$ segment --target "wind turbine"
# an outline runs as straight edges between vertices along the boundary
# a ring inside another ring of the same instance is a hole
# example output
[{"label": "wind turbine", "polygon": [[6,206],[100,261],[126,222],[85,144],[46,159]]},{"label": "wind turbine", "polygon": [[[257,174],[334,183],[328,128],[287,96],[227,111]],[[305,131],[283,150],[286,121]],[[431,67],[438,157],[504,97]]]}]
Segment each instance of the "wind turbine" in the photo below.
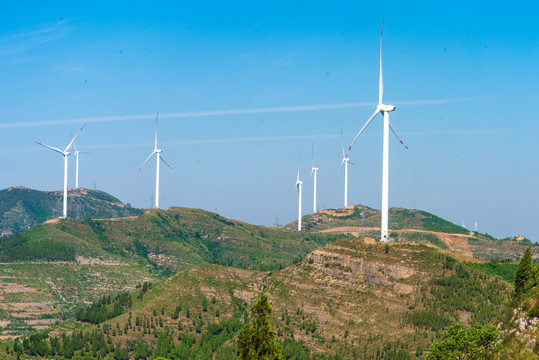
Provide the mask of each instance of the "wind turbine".
[{"label": "wind turbine", "polygon": [[79,134],[85,126],[87,124],[84,124],[67,146],[63,151],[57,148],[46,145],[39,142],[35,142],[38,144],[45,147],[57,152],[63,155],[64,163],[64,182],[63,205],[63,214],[61,218],[67,218],[67,196],[68,190],[67,186],[68,172],[68,163],[67,159],[70,154],[68,150],[69,150],[72,145]]},{"label": "wind turbine", "polygon": [[304,183],[300,180],[299,173],[299,162],[298,164],[298,169],[297,176],[296,187],[298,191],[298,231],[301,231],[301,226],[302,208],[302,185]]},{"label": "wind turbine", "polygon": [[[313,204],[313,213],[317,213],[317,171],[319,170],[314,164],[314,145],[313,143],[312,152],[312,163],[311,176],[313,176],[314,174],[313,181],[314,185]],[[299,179],[299,175],[298,173],[298,177]]]},{"label": "wind turbine", "polygon": [[341,165],[339,169],[343,166],[344,163],[345,167],[345,173],[344,194],[344,208],[346,209],[348,206],[348,200],[347,202],[348,194],[348,163],[353,164],[348,157],[348,154],[345,154],[343,142],[342,131],[341,129],[341,145],[343,158],[342,159]]},{"label": "wind turbine", "polygon": [[139,174],[143,167],[155,153],[157,158],[156,165],[156,181],[155,202],[155,209],[159,208],[159,183],[160,165],[159,160],[163,161],[166,166],[172,170],[171,166],[165,161],[161,155],[162,150],[157,148],[157,130],[158,114],[157,112],[155,127],[155,145],[154,150],[147,158],[142,164],[139,169]]},{"label": "wind turbine", "polygon": [[77,149],[76,144],[74,141],[73,144],[75,151],[74,153],[76,161],[76,180],[75,189],[78,189],[79,187],[79,180],[78,182],[79,176],[79,154],[85,154],[90,152],[82,152]]},{"label": "wind turbine", "polygon": [[404,147],[407,147],[398,136],[389,121],[389,112],[394,111],[396,106],[383,104],[383,86],[382,63],[382,51],[383,23],[382,28],[380,42],[380,62],[379,85],[379,102],[374,112],[361,129],[354,139],[350,146],[346,155],[347,156],[355,142],[365,129],[377,115],[378,113],[382,113],[384,121],[383,122],[383,154],[382,177],[382,195],[381,218],[381,242],[385,242],[389,241],[388,228],[388,181],[389,159],[389,128]]}]

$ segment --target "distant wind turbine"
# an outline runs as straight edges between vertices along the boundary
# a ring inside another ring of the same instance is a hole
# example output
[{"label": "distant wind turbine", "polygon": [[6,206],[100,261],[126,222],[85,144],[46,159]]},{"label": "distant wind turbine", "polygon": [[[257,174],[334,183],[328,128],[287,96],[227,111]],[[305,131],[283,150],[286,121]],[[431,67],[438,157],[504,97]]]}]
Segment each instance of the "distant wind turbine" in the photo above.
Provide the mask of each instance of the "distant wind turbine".
[{"label": "distant wind turbine", "polygon": [[67,146],[63,151],[57,148],[53,147],[37,142],[36,143],[40,145],[62,154],[64,161],[64,178],[63,209],[63,213],[62,218],[67,218],[67,199],[68,189],[67,185],[68,175],[68,163],[67,159],[70,154],[68,150],[69,150],[72,145],[79,134],[86,125],[85,123],[73,138],[72,138],[70,142]]},{"label": "distant wind turbine", "polygon": [[77,143],[73,142],[73,146],[75,150],[74,155],[75,155],[76,165],[76,180],[75,189],[78,189],[79,187],[79,154],[86,154],[90,152],[82,152],[77,149],[76,144]]},{"label": "distant wind turbine", "polygon": [[347,158],[353,145],[357,139],[376,116],[377,114],[381,112],[384,120],[383,125],[383,141],[382,192],[381,221],[381,241],[385,242],[389,241],[388,226],[388,181],[389,159],[389,128],[404,147],[407,147],[398,136],[389,121],[389,112],[396,110],[394,105],[385,105],[382,100],[383,96],[382,54],[383,23],[382,28],[380,42],[380,63],[379,86],[379,102],[376,109],[356,136],[350,146],[346,155]]},{"label": "distant wind turbine", "polygon": [[313,176],[313,184],[314,188],[313,201],[313,213],[317,213],[317,171],[319,170],[316,166],[315,168],[314,159],[314,145],[313,143],[312,152],[312,163],[311,176]]},{"label": "distant wind turbine", "polygon": [[296,187],[298,191],[298,231],[301,231],[301,227],[302,227],[301,223],[302,211],[302,186],[303,182],[300,180],[299,173],[299,162],[298,164],[297,179],[296,183]]},{"label": "distant wind turbine", "polygon": [[139,174],[143,167],[155,153],[157,158],[156,161],[156,181],[155,202],[155,209],[159,208],[159,186],[160,164],[160,160],[164,162],[164,164],[172,170],[172,167],[165,161],[161,155],[162,150],[157,148],[157,131],[158,113],[157,113],[155,125],[155,145],[154,150],[147,158],[142,164],[139,169]]},{"label": "distant wind turbine", "polygon": [[341,131],[341,142],[342,154],[343,156],[339,170],[342,166],[344,164],[345,168],[345,172],[344,193],[344,208],[348,208],[348,200],[347,202],[348,196],[348,164],[355,164],[351,162],[350,161],[350,160],[345,152],[343,143],[342,130]]}]

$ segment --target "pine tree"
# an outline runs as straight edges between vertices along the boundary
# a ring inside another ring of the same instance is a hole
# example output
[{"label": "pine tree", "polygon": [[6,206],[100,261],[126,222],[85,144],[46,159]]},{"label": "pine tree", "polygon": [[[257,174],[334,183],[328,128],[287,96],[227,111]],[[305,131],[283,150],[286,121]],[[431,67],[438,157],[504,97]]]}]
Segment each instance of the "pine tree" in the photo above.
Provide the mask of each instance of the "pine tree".
[{"label": "pine tree", "polygon": [[531,251],[531,247],[528,247],[525,252],[518,266],[517,271],[515,275],[515,288],[514,297],[517,298],[526,290],[527,282],[531,279],[532,275],[532,266],[533,261]]},{"label": "pine tree", "polygon": [[275,341],[275,335],[272,331],[272,326],[269,322],[272,309],[271,304],[269,304],[267,295],[264,294],[257,299],[251,310],[251,322],[242,328],[237,340],[238,352],[238,358],[242,360],[282,360],[281,344]]}]

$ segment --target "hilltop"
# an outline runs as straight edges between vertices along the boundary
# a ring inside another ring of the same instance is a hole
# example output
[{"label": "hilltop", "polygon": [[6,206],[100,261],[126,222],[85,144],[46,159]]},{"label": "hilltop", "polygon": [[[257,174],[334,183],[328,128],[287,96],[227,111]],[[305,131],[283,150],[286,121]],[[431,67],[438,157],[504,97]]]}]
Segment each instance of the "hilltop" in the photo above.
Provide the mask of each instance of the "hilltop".
[{"label": "hilltop", "polygon": [[[30,189],[23,187],[11,187],[0,191],[0,237],[21,232],[46,221],[62,215],[63,191],[42,191]],[[68,213],[70,217],[79,218],[114,218],[138,215],[142,210],[133,208],[129,204],[125,205],[115,197],[102,191],[79,188],[68,190]]]},{"label": "hilltop", "polygon": [[198,209],[172,208],[167,210],[151,210],[134,217],[95,220],[63,219],[38,225],[27,231],[0,239],[0,315],[3,320],[1,336],[19,335],[29,331],[46,327],[73,316],[74,309],[82,304],[91,302],[105,293],[115,294],[121,291],[132,291],[138,283],[164,278],[197,264],[218,263],[242,268],[271,269],[287,266],[326,243],[344,237],[338,234],[317,234],[262,227],[224,218],[217,214]]},{"label": "hilltop", "polygon": [[[311,231],[300,232],[285,227],[277,229],[253,225],[225,218],[217,214],[199,209],[173,207],[167,210],[150,210],[136,216],[111,219],[59,219],[38,225],[27,231],[0,239],[0,315],[2,331],[0,336],[14,336],[45,328],[73,317],[75,309],[82,304],[89,303],[105,293],[114,294],[124,291],[133,291],[136,285],[145,281],[156,281],[201,264],[219,264],[247,270],[278,270],[296,263],[326,244],[362,231],[356,227],[344,226],[356,221],[352,212],[339,217],[327,211],[304,217],[322,217],[329,220],[317,223],[310,219]],[[520,245],[510,241],[490,240],[480,233],[472,240],[470,234],[451,233],[455,225],[427,213],[420,222],[417,216],[412,218],[404,216],[415,211],[402,209],[400,220],[403,230],[391,230],[398,241],[421,242],[438,248],[442,253],[451,255],[462,261],[482,262],[473,258],[473,240],[477,243],[476,248],[487,253],[489,248],[499,249],[498,243],[508,247],[507,253],[517,252]],[[477,263],[474,268],[507,278],[511,276],[511,267]],[[376,237],[378,231],[372,226],[369,230]],[[376,211],[372,209],[372,225],[375,221]],[[344,227],[333,227],[332,222]],[[405,230],[413,226],[415,231]]]},{"label": "hilltop", "polygon": [[[33,338],[37,342],[49,344],[48,336],[57,337],[56,358],[60,358],[69,349],[69,355],[86,353],[90,359],[114,354],[116,358],[147,358],[151,355],[182,359],[199,358],[229,359],[232,355],[234,339],[246,319],[248,306],[262,293],[267,294],[273,307],[272,322],[279,341],[283,342],[283,354],[294,354],[296,358],[333,359],[333,354],[345,359],[372,357],[377,353],[386,359],[411,359],[422,355],[425,349],[453,322],[493,324],[510,289],[509,284],[473,269],[433,247],[405,244],[378,244],[367,238],[349,238],[328,244],[308,254],[304,260],[291,266],[270,272],[242,269],[209,264],[194,266],[150,287],[144,286],[131,295],[96,303],[91,312],[83,312],[80,317],[99,324],[95,325],[70,322],[46,335]],[[113,313],[122,313],[109,319],[97,320],[100,313]],[[66,331],[72,335],[65,338],[58,336]],[[109,346],[98,340],[105,336]]]},{"label": "hilltop", "polygon": [[[483,234],[469,230],[425,211],[400,208],[389,209],[389,224],[390,238],[396,242],[432,244],[446,250],[469,257],[484,260],[493,260],[514,261],[518,260],[527,247],[531,245],[533,249],[534,258],[539,258],[539,244],[534,244],[527,240],[515,240],[517,238],[497,239],[487,234]],[[356,205],[346,208],[323,210],[315,214],[305,215],[302,219],[302,224],[307,231],[322,233],[347,234],[357,236],[369,236],[378,239],[380,230],[380,211],[363,205]],[[285,225],[285,228],[292,229],[297,228],[297,221]]]}]

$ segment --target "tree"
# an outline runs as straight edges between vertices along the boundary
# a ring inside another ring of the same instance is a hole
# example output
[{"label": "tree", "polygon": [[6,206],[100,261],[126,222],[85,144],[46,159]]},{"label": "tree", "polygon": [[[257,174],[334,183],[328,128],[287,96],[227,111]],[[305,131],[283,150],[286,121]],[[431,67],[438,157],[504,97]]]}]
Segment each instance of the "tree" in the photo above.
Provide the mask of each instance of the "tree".
[{"label": "tree", "polygon": [[446,360],[469,359],[484,360],[493,359],[495,354],[500,350],[500,346],[496,342],[498,334],[498,330],[494,327],[486,327],[476,324],[469,329],[465,329],[462,324],[458,323],[452,326],[443,336],[441,341],[433,344],[429,349],[429,352],[425,359],[428,360]]},{"label": "tree", "polygon": [[251,310],[251,319],[250,323],[243,327],[237,339],[238,353],[238,358],[242,360],[282,360],[281,344],[275,341],[275,335],[272,331],[272,326],[269,322],[272,309],[271,303],[269,304],[267,295],[263,294],[256,301]]},{"label": "tree", "polygon": [[531,251],[531,247],[528,247],[525,252],[518,266],[515,276],[515,287],[514,298],[518,298],[522,293],[526,291],[528,281],[532,278],[532,271],[533,261]]}]

